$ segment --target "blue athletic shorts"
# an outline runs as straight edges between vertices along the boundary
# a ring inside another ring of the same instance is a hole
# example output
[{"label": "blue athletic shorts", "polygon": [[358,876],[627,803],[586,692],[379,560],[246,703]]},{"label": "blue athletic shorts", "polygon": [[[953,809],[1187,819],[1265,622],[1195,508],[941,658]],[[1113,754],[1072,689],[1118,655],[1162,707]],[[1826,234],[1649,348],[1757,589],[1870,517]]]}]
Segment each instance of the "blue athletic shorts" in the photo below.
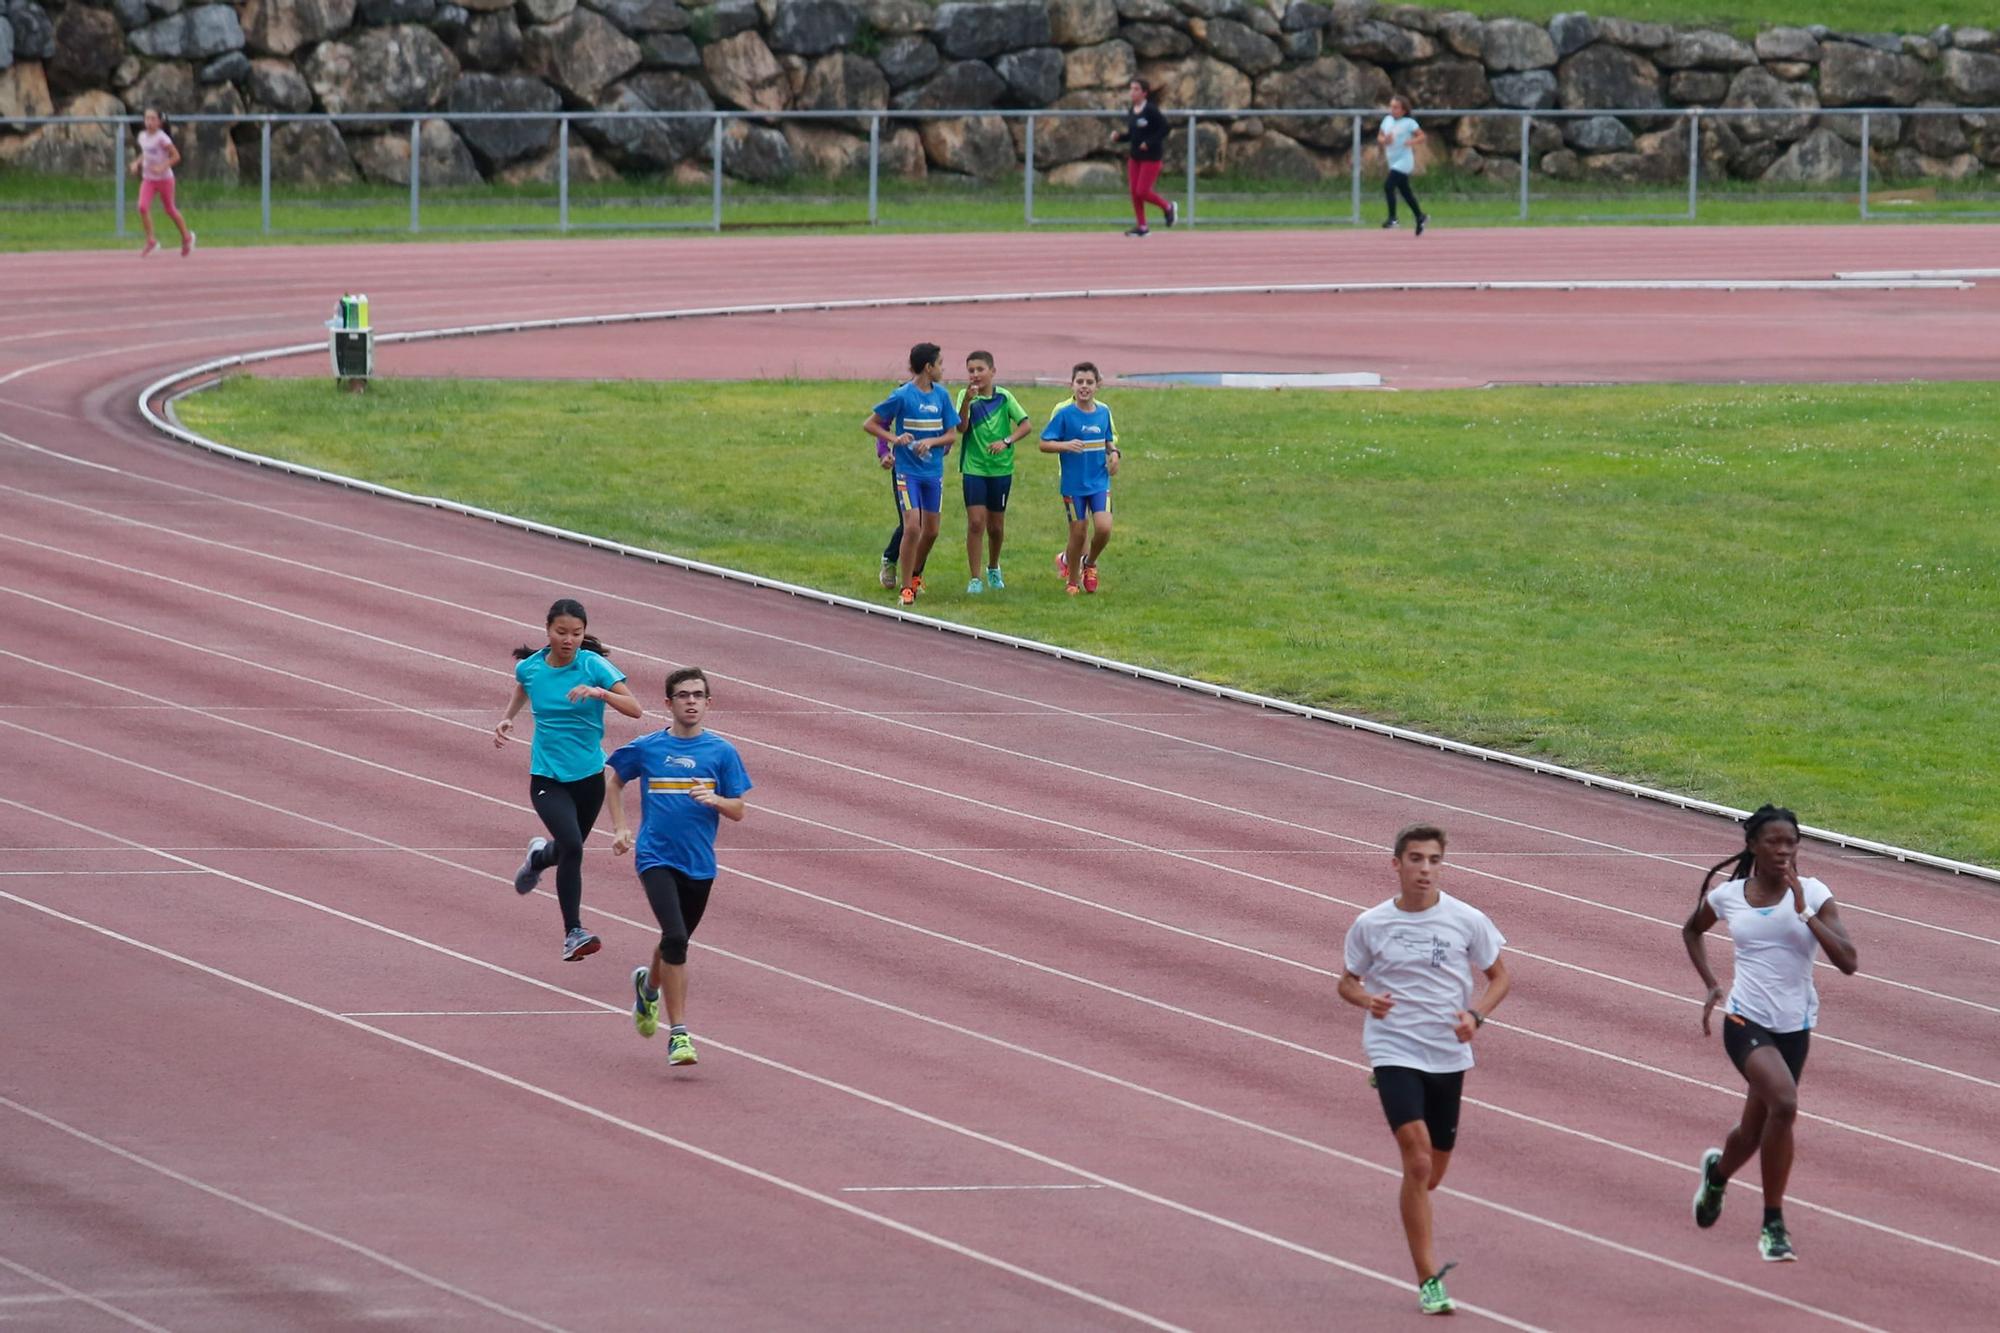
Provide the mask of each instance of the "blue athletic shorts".
[{"label": "blue athletic shorts", "polygon": [[894,476],[899,510],[906,513],[912,511],[935,513],[941,512],[942,496],[942,476],[923,477],[910,475],[899,471]]},{"label": "blue athletic shorts", "polygon": [[1086,495],[1076,496],[1062,496],[1066,520],[1070,522],[1080,522],[1097,513],[1109,513],[1112,509],[1110,492],[1106,490]]},{"label": "blue athletic shorts", "polygon": [[963,502],[967,508],[982,507],[994,512],[1005,512],[1013,478],[1012,474],[991,476],[967,473],[962,475]]}]

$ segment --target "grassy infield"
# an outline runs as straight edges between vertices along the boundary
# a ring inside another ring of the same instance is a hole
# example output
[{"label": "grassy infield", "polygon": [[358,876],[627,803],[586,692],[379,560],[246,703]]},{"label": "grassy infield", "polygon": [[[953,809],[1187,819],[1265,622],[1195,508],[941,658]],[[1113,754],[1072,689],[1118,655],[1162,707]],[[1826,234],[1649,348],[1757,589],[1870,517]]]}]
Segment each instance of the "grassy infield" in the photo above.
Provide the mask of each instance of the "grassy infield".
[{"label": "grassy infield", "polygon": [[[968,597],[955,498],[934,557],[927,612],[1614,773],[1745,806],[1778,798],[1813,821],[1991,864],[2000,861],[2000,820],[1981,783],[2000,724],[2000,541],[1990,520],[2000,489],[1991,461],[2000,390],[1983,384],[1880,387],[1530,389],[1394,395],[1178,390],[1113,392],[1128,450],[1102,594],[1070,601],[1047,568],[1061,533],[1050,460],[1031,454],[1021,466],[1005,594]],[[891,516],[884,482],[854,424],[881,385],[381,382],[368,396],[337,395],[326,382],[235,380],[184,405],[195,426],[239,445],[858,596],[878,597],[874,561]],[[1060,395],[1030,388],[1022,399],[1041,420]]]},{"label": "grassy infield", "polygon": [[[1114,394],[1129,447],[1103,594],[1071,602],[1044,568],[1060,534],[1049,459],[1024,461],[1004,595],[966,596],[950,500],[926,611],[1599,770],[1741,805],[1778,798],[1818,822],[1973,860],[2000,864],[2000,814],[1984,796],[2000,716],[2000,542],[1990,518],[2000,501],[1992,457],[2000,390],[1983,384],[1881,387],[1524,389],[1393,396],[1162,390]],[[880,385],[380,382],[369,396],[336,396],[324,382],[235,380],[184,405],[193,424],[232,443],[863,597],[877,595],[872,564],[889,517],[882,479],[853,425]],[[1753,6],[1755,21],[1711,0],[1620,0],[1624,16],[1751,29],[1776,22],[1909,31],[1984,20],[1985,1],[1790,0]],[[896,191],[885,197],[885,222],[931,228],[1020,226],[1019,195]],[[395,191],[354,191],[335,201],[286,201],[278,226],[406,227],[408,206]],[[854,190],[762,198],[732,188],[730,220],[808,226],[864,215]],[[1853,202],[1739,195],[1705,198],[1705,221],[1847,220]],[[428,204],[426,225],[547,222],[549,202],[490,194]],[[78,234],[77,214],[0,214],[0,248],[103,243]],[[213,235],[255,240],[255,192],[193,192]],[[1241,212],[1339,214],[1346,199],[1244,195]],[[577,220],[628,220],[646,214],[578,192]],[[1509,0],[1473,9],[1544,19],[1571,0]],[[1116,203],[1043,197],[1045,211],[1116,214]],[[1469,197],[1460,212],[1504,221],[1512,200]],[[49,188],[0,174],[0,206]],[[1043,417],[1059,394],[1028,390],[1023,401]],[[93,205],[107,192],[94,184],[60,188]],[[1664,197],[1623,201],[1627,211],[1677,206]],[[673,205],[704,221],[706,194]]]}]

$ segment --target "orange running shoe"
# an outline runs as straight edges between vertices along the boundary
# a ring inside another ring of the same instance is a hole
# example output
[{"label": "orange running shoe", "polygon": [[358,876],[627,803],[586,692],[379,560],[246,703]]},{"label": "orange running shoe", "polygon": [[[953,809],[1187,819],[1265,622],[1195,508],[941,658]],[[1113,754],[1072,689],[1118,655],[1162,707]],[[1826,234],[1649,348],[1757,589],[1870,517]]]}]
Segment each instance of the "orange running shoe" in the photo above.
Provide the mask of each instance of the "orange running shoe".
[{"label": "orange running shoe", "polygon": [[1069,596],[1077,596],[1080,591],[1079,585],[1073,581],[1066,584],[1066,591]]},{"label": "orange running shoe", "polygon": [[1059,576],[1067,581],[1069,576],[1069,572],[1066,555],[1066,550],[1059,550],[1055,557],[1055,569]]},{"label": "orange running shoe", "polygon": [[915,598],[915,588],[907,585],[901,589],[898,600],[900,605],[906,607],[913,605]]},{"label": "orange running shoe", "polygon": [[924,589],[924,582],[921,574],[914,574],[912,578],[910,586],[913,591],[920,594]]},{"label": "orange running shoe", "polygon": [[1094,564],[1084,565],[1082,572],[1082,587],[1085,592],[1093,594],[1098,590],[1098,569]]}]

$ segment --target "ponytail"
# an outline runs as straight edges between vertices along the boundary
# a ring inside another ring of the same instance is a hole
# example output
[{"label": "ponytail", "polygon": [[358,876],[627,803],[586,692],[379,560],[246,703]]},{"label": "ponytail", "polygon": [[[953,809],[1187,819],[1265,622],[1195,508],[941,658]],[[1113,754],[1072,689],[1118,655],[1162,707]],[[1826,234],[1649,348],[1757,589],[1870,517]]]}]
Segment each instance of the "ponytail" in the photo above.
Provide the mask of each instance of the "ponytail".
[{"label": "ponytail", "polygon": [[587,633],[581,641],[580,650],[589,651],[603,657],[609,657],[607,649],[596,636]]}]

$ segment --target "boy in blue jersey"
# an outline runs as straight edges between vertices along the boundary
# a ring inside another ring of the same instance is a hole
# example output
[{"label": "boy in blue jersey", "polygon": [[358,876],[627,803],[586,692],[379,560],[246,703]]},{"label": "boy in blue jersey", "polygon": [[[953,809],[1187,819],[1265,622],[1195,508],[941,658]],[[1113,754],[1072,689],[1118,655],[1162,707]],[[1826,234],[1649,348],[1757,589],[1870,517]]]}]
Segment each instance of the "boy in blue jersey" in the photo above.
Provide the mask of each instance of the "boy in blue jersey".
[{"label": "boy in blue jersey", "polygon": [[[642,1038],[657,1032],[663,995],[669,1024],[668,1062],[672,1065],[692,1065],[697,1058],[685,1025],[687,951],[690,937],[704,914],[715,876],[714,841],[721,817],[742,821],[751,784],[734,746],[702,726],[713,693],[703,670],[688,666],[668,675],[665,690],[671,726],[619,747],[606,762],[616,855],[636,850],[635,866],[662,934],[649,965],[633,969],[635,1025]],[[640,827],[636,836],[627,825],[622,789],[635,778],[643,778]]]},{"label": "boy in blue jersey", "polygon": [[874,408],[863,428],[881,443],[892,447],[897,498],[904,520],[903,540],[898,551],[899,603],[913,605],[920,584],[915,579],[939,533],[945,455],[958,438],[959,416],[948,392],[940,386],[942,350],[937,344],[919,343],[909,351],[910,378]]},{"label": "boy in blue jersey", "polygon": [[1060,455],[1060,487],[1069,531],[1067,548],[1056,557],[1057,572],[1065,579],[1068,594],[1098,591],[1097,562],[1114,529],[1109,484],[1118,469],[1117,437],[1110,409],[1094,398],[1101,378],[1093,362],[1079,362],[1072,368],[1072,398],[1059,406],[1042,432],[1040,450]]}]

